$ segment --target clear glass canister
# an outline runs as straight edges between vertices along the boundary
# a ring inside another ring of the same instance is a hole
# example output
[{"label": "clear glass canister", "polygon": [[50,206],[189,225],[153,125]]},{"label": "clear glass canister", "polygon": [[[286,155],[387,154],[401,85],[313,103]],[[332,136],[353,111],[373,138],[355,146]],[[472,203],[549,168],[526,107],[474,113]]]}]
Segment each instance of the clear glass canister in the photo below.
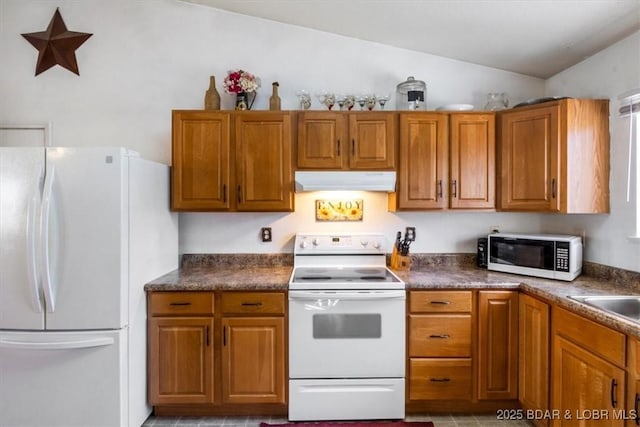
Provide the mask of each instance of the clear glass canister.
[{"label": "clear glass canister", "polygon": [[397,85],[396,102],[396,110],[422,110],[426,109],[426,99],[427,91],[425,82],[420,80],[415,80],[414,76],[409,76],[406,81]]}]

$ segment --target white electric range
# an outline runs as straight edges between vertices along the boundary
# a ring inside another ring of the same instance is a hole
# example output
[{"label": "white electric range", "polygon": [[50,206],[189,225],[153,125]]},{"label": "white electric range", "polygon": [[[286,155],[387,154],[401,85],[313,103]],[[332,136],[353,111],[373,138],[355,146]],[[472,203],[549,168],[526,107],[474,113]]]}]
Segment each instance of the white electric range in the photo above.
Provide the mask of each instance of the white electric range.
[{"label": "white electric range", "polygon": [[405,283],[386,267],[386,240],[383,234],[339,234],[298,234],[295,239],[294,266],[289,285],[289,417],[291,421],[315,420],[403,419],[405,402]]}]

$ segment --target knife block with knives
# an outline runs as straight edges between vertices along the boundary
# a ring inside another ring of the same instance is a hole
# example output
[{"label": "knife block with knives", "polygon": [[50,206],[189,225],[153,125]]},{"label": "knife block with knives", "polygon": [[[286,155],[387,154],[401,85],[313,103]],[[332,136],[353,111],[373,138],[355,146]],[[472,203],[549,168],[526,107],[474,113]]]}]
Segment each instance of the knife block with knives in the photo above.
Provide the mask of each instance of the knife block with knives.
[{"label": "knife block with knives", "polygon": [[414,230],[410,236],[406,232],[403,240],[401,232],[397,232],[396,240],[394,244],[392,254],[391,253],[390,265],[391,269],[401,271],[410,271],[411,259],[409,255],[409,247],[411,242],[415,240],[415,232]]}]

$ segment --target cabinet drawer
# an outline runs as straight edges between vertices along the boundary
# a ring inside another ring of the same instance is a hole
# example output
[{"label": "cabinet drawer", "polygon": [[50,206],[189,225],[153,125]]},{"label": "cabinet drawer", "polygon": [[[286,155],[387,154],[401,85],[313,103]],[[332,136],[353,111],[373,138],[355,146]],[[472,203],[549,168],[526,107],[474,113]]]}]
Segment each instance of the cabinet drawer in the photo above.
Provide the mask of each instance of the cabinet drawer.
[{"label": "cabinet drawer", "polygon": [[226,292],[222,294],[222,311],[226,314],[232,313],[237,314],[284,314],[285,310],[285,298],[284,293],[278,292]]},{"label": "cabinet drawer", "polygon": [[167,315],[206,315],[213,314],[214,310],[214,294],[211,292],[187,292],[178,291],[174,292],[154,292],[149,295],[149,311],[152,316]]},{"label": "cabinet drawer", "polygon": [[410,333],[409,342],[409,351],[410,357],[469,357],[471,353],[471,314],[449,314],[447,315],[409,315],[409,322]]},{"label": "cabinet drawer", "polygon": [[410,312],[432,312],[436,313],[441,312],[471,312],[472,308],[472,291],[412,291],[410,294]]},{"label": "cabinet drawer", "polygon": [[614,330],[585,318],[581,316],[560,308],[555,308],[553,315],[553,328],[556,334],[559,334],[598,355],[621,367],[625,367],[625,339],[625,335]]},{"label": "cabinet drawer", "polygon": [[470,400],[472,387],[472,364],[471,359],[410,359],[409,388],[409,400]]}]

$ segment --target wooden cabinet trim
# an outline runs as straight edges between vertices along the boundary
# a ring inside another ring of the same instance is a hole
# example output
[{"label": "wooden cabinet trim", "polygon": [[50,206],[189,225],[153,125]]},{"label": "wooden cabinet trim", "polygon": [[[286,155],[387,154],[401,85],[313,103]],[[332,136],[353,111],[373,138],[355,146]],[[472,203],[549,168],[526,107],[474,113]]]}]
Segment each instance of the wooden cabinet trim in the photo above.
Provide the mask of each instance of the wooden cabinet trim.
[{"label": "wooden cabinet trim", "polygon": [[559,307],[554,307],[552,327],[554,335],[560,335],[571,341],[576,343],[602,358],[609,361],[614,364],[621,367],[625,367],[626,346],[626,336],[619,332],[574,313]]}]

